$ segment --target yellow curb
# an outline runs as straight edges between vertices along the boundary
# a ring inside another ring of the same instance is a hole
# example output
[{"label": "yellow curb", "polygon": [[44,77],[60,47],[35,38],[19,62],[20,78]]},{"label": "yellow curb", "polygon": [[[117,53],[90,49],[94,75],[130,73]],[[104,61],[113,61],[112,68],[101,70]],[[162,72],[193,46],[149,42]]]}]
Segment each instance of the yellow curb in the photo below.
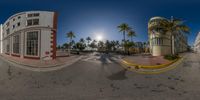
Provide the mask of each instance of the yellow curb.
[{"label": "yellow curb", "polygon": [[[144,71],[139,71],[135,69],[131,68],[128,68],[128,66],[123,66],[123,68],[130,70],[128,71],[133,71],[139,74],[158,74],[163,73],[167,71],[171,70],[177,67],[177,66],[178,65],[182,62],[184,58],[180,58],[179,62],[175,64],[178,64],[175,66],[169,67],[164,68],[163,70],[153,71],[146,72]],[[178,60],[177,59],[177,61],[178,61]]]},{"label": "yellow curb", "polygon": [[127,62],[129,61],[123,60],[121,61],[128,66],[134,66],[138,68],[149,69],[158,69],[163,68],[172,64],[182,58],[180,57],[168,63],[159,65],[147,66],[149,65],[142,65],[131,63]]}]

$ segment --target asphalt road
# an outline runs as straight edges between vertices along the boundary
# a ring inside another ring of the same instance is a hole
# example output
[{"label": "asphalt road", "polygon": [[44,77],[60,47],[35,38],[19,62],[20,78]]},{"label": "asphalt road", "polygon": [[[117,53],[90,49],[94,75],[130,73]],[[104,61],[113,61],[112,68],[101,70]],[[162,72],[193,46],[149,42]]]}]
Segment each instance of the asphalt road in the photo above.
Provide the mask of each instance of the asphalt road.
[{"label": "asphalt road", "polygon": [[83,59],[72,65],[67,67],[60,70],[48,72],[35,72],[15,67],[8,64],[0,60],[0,100],[198,100],[200,97],[200,55],[188,53],[186,59],[174,69],[170,71],[161,74],[155,75],[149,75],[139,74],[132,72],[124,70],[118,62],[116,57],[111,57],[107,55],[93,55],[93,54],[85,56]]}]

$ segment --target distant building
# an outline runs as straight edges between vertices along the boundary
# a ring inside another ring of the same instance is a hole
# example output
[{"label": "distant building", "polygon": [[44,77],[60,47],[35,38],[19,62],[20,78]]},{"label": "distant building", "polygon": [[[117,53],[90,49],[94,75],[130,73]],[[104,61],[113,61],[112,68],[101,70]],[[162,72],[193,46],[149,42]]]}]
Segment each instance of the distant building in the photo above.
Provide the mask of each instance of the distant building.
[{"label": "distant building", "polygon": [[143,44],[144,46],[143,42],[135,42],[135,47],[139,48],[143,48]]},{"label": "distant building", "polygon": [[[150,43],[149,47],[150,45],[150,53],[154,56],[160,56],[174,53],[174,54],[187,51],[188,46],[187,41],[187,36],[184,34],[180,32],[178,32],[176,37],[173,37],[171,40],[171,33],[164,33],[162,29],[160,28],[155,31],[151,32],[152,31],[148,31],[149,43]],[[168,19],[161,17],[155,17],[151,18],[148,24],[148,26],[152,25],[153,24],[162,24],[159,22],[164,21],[168,21]],[[171,41],[172,39],[172,43]]]},{"label": "distant building", "polygon": [[43,11],[27,11],[29,12],[24,12],[18,13],[14,15],[7,19],[3,25],[1,25],[0,30],[0,49],[1,53],[4,53],[11,56],[15,56],[20,58],[39,59],[49,60],[57,58],[56,57],[56,42],[57,22],[57,15],[55,12]]},{"label": "distant building", "polygon": [[194,45],[193,50],[198,53],[200,53],[200,31],[197,35]]}]

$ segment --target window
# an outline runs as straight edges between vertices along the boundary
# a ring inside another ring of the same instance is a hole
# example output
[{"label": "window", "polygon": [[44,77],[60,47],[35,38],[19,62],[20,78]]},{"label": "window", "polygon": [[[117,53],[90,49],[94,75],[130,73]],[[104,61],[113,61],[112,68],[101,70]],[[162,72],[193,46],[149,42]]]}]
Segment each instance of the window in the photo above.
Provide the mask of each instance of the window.
[{"label": "window", "polygon": [[22,18],[20,17],[22,16],[18,16],[18,19]]},{"label": "window", "polygon": [[3,37],[5,37],[5,32],[3,32]]},{"label": "window", "polygon": [[36,56],[38,55],[38,31],[34,31],[32,32],[27,32],[27,36],[26,47],[26,53],[27,55]]},{"label": "window", "polygon": [[9,27],[6,31],[6,33],[7,35],[11,33],[10,32]]},{"label": "window", "polygon": [[39,16],[39,13],[34,13],[33,16],[35,17]]},{"label": "window", "polygon": [[13,21],[15,21],[15,18],[13,18]]},{"label": "window", "polygon": [[153,43],[153,45],[163,45],[163,38],[156,38],[158,37],[152,39]]},{"label": "window", "polygon": [[39,15],[39,13],[31,13],[33,14],[28,14],[28,17],[38,17]]},{"label": "window", "polygon": [[33,19],[33,25],[39,25],[39,19]]},{"label": "window", "polygon": [[39,25],[39,19],[31,19],[27,20],[27,26],[35,25]]},{"label": "window", "polygon": [[19,34],[14,36],[13,37],[13,53],[18,54],[19,54],[20,50],[20,35]]},{"label": "window", "polygon": [[13,30],[15,27],[15,25],[13,25]]},{"label": "window", "polygon": [[32,20],[27,20],[27,26],[31,26],[32,24]]},{"label": "window", "polygon": [[6,42],[7,42],[6,45],[6,52],[9,53],[10,51],[10,39],[8,38]]},{"label": "window", "polygon": [[19,23],[18,21],[17,26],[20,26],[20,22]]},{"label": "window", "polygon": [[32,14],[28,14],[28,17],[32,17],[33,15]]}]

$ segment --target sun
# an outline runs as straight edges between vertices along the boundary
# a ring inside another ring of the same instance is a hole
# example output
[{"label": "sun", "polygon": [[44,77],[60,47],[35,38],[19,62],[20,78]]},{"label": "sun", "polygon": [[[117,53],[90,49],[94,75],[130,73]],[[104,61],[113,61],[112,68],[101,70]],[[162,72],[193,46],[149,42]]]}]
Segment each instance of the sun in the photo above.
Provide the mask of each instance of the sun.
[{"label": "sun", "polygon": [[97,35],[97,38],[96,36],[97,41],[102,41],[103,39],[102,35]]}]

